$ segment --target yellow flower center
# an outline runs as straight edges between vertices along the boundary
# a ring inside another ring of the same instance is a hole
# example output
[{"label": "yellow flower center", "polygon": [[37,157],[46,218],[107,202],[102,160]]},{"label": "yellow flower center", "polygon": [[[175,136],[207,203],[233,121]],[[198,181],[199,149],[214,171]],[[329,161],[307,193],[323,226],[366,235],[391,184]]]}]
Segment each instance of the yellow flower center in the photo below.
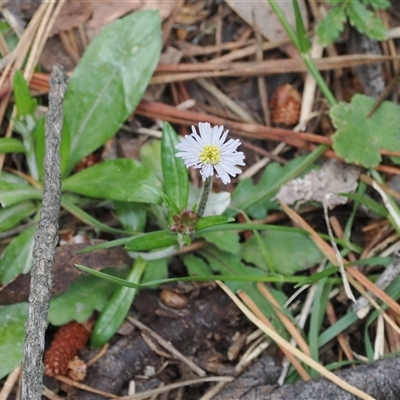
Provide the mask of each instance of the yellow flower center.
[{"label": "yellow flower center", "polygon": [[221,158],[221,152],[219,148],[217,146],[213,145],[207,145],[202,148],[202,149],[199,155],[199,157],[200,161],[204,164],[210,164],[215,165],[220,162]]}]

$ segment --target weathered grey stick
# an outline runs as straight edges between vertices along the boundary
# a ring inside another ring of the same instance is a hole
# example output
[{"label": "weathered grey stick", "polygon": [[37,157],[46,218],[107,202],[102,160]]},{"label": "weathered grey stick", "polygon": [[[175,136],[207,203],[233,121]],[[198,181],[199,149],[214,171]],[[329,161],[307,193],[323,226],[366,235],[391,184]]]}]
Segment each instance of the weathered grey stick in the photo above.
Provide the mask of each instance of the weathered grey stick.
[{"label": "weathered grey stick", "polygon": [[52,267],[55,249],[58,238],[58,221],[60,208],[61,194],[60,163],[60,143],[63,118],[62,104],[67,86],[68,77],[61,66],[55,65],[50,77],[49,108],[46,118],[45,137],[46,148],[44,163],[44,187],[41,214],[34,240],[33,257],[29,302],[29,313],[26,325],[26,333],[24,351],[21,400],[40,400],[42,396],[42,385],[44,369],[42,361],[45,341],[45,333],[47,326],[47,318],[52,286]]}]

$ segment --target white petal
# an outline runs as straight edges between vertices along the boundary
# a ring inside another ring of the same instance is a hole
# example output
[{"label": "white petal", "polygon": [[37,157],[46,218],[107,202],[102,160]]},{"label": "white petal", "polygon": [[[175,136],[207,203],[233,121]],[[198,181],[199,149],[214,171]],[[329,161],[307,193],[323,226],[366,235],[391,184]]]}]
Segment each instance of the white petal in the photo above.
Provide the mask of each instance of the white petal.
[{"label": "white petal", "polygon": [[221,157],[221,162],[223,162],[231,164],[231,165],[235,165],[235,164],[244,166],[246,164],[242,161],[244,160],[244,155],[239,153],[235,153],[233,154],[222,154]]},{"label": "white petal", "polygon": [[211,137],[211,144],[216,145],[218,145],[221,135],[223,131],[223,126],[214,126],[212,130]]},{"label": "white petal", "polygon": [[[196,139],[192,136],[187,136],[187,143],[190,149],[192,150],[192,147],[196,148],[199,152],[203,146],[199,142],[198,140],[194,140]],[[200,138],[199,138],[200,140],[202,139]]]},{"label": "white petal", "polygon": [[220,164],[216,164],[218,165],[215,165],[215,168],[219,177],[220,177],[223,183],[226,184],[231,182],[231,180],[228,174],[223,167],[220,166]]},{"label": "white petal", "polygon": [[[218,142],[218,146],[221,147],[221,152],[222,150],[222,148],[228,134],[229,130],[226,130],[223,134],[221,138],[220,138]],[[223,129],[223,126],[222,127]]]},{"label": "white petal", "polygon": [[200,146],[204,145],[203,140],[201,136],[202,135],[197,134],[197,132],[194,126],[192,126],[192,131],[191,135],[187,135],[184,137],[188,138],[192,138],[191,139],[196,141]]},{"label": "white petal", "polygon": [[233,140],[234,139],[230,139],[230,140],[221,146],[221,150],[223,151],[232,152],[236,150],[237,148],[241,143],[239,139]]},{"label": "white petal", "polygon": [[202,137],[203,141],[202,145],[206,145],[211,143],[211,135],[212,129],[210,124],[208,123],[201,123],[197,124],[199,125],[200,136]]},{"label": "white petal", "polygon": [[202,168],[201,173],[204,179],[210,176],[213,176],[213,166],[210,164],[204,164]]}]

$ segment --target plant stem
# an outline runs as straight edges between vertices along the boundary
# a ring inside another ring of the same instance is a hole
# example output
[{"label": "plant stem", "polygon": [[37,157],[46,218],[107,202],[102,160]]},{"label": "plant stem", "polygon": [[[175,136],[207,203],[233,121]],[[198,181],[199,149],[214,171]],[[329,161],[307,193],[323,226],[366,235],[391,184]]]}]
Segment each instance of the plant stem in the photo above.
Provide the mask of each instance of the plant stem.
[{"label": "plant stem", "polygon": [[308,69],[309,73],[313,76],[317,83],[321,91],[324,95],[330,104],[332,106],[336,104],[337,104],[337,102],[331,91],[317,68],[316,68],[315,64],[311,58],[309,53],[305,54],[301,54],[301,56]]},{"label": "plant stem", "polygon": [[312,75],[316,81],[320,89],[330,104],[331,106],[337,103],[335,98],[329,88],[326,84],[318,69],[316,67],[313,61],[310,56],[309,52],[303,53],[301,50],[299,41],[298,36],[291,26],[289,22],[284,14],[275,0],[268,0],[271,7],[277,16],[291,40],[296,47],[300,54],[309,71]]},{"label": "plant stem", "polygon": [[199,219],[203,216],[208,198],[212,188],[212,176],[209,177],[208,176],[204,182],[200,198],[199,205],[197,212],[197,215]]}]

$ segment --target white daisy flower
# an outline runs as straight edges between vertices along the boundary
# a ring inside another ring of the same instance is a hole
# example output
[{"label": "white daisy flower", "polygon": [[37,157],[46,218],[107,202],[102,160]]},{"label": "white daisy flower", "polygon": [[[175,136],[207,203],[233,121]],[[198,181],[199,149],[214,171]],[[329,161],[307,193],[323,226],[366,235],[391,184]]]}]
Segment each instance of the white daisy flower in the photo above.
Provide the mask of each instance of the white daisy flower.
[{"label": "white daisy flower", "polygon": [[176,145],[176,148],[181,151],[175,154],[184,160],[186,167],[200,168],[203,180],[214,175],[214,170],[225,185],[231,181],[230,175],[234,177],[242,172],[236,165],[244,166],[244,153],[235,151],[241,143],[239,139],[235,140],[231,139],[224,143],[228,134],[228,130],[223,132],[224,126],[217,126],[211,127],[210,123],[199,123],[199,134],[197,134],[196,128],[192,125],[192,134],[180,139],[180,143]]}]

